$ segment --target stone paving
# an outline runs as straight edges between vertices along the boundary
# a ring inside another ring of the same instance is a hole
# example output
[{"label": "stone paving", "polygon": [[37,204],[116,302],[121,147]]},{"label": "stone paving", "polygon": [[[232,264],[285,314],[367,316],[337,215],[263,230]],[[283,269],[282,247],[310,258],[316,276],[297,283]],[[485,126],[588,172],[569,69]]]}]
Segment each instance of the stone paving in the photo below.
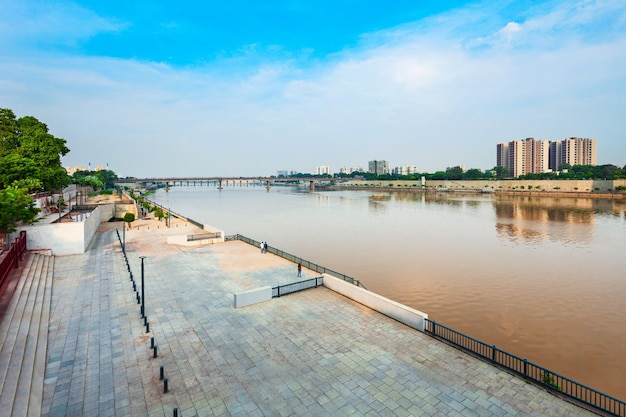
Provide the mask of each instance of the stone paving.
[{"label": "stone paving", "polygon": [[[459,351],[323,287],[316,288],[240,309],[233,307],[233,294],[255,287],[298,281],[296,265],[239,241],[191,248],[165,244],[168,234],[192,234],[192,227],[126,231],[127,254],[135,280],[140,283],[140,256],[145,256],[146,313],[152,333],[146,333],[117,236],[109,224],[104,224],[86,254],[56,257],[42,411],[44,416],[172,416],[175,407],[179,416],[589,416],[594,415],[537,387]],[[168,380],[168,393],[159,377],[161,365]],[[152,336],[157,346],[158,358],[150,347]],[[303,279],[315,276],[313,272],[303,269]]]}]

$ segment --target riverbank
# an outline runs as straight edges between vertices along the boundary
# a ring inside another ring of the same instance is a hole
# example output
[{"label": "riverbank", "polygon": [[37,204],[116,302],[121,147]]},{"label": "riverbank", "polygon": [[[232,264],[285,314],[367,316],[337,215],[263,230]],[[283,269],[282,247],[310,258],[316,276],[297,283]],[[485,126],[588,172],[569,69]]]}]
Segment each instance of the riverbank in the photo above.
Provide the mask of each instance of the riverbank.
[{"label": "riverbank", "polygon": [[315,190],[381,190],[388,191],[397,190],[413,192],[455,192],[478,193],[499,193],[505,195],[524,195],[558,197],[626,199],[626,179],[622,180],[490,180],[450,181],[429,180],[424,182],[416,181],[374,180],[376,181],[356,180],[344,181],[335,185],[316,185]]},{"label": "riverbank", "polygon": [[495,190],[490,189],[486,190],[473,188],[431,188],[376,186],[343,186],[316,186],[315,191],[347,191],[398,192],[423,193],[446,193],[469,194],[488,194],[518,196],[561,198],[584,198],[601,199],[626,200],[626,193],[579,192],[575,191],[570,192],[558,191],[510,190]]},{"label": "riverbank", "polygon": [[[239,309],[233,307],[233,293],[263,286],[281,284],[297,280],[294,264],[239,241],[193,248],[166,244],[168,238],[176,229],[137,229],[126,232],[127,269],[115,231],[105,223],[86,253],[56,258],[42,415],[170,415],[175,407],[183,415],[215,416],[222,415],[429,415],[454,413],[493,416],[503,415],[590,416],[594,414],[494,367],[348,299],[322,286]],[[129,268],[138,282],[142,263],[145,267],[146,316],[151,328],[146,332],[129,276]],[[167,393],[159,376],[161,368],[168,381]],[[158,347],[158,355],[153,355],[151,341]]]}]

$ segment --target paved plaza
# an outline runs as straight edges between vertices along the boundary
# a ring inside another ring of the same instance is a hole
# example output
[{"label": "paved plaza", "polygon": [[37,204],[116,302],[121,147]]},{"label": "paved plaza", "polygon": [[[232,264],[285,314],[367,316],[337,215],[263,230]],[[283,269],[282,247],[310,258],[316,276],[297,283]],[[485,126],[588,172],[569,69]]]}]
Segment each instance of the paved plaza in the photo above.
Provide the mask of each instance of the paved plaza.
[{"label": "paved plaza", "polygon": [[[201,233],[190,225],[176,222],[172,228],[145,227],[126,232],[126,251],[136,283],[140,283],[141,256],[145,256],[146,313],[151,333],[147,334],[114,226],[104,223],[85,254],[55,257],[42,410],[42,416],[172,416],[176,407],[180,416],[590,416],[595,415],[543,390],[323,287],[315,288],[235,310],[233,303],[234,293],[269,285],[273,286],[298,281],[296,265],[239,241],[194,247],[184,247],[166,244],[167,235]],[[160,376],[161,366],[168,381],[167,394]],[[303,269],[303,279],[316,276],[312,271]],[[151,337],[157,347],[157,358],[151,348]]]}]

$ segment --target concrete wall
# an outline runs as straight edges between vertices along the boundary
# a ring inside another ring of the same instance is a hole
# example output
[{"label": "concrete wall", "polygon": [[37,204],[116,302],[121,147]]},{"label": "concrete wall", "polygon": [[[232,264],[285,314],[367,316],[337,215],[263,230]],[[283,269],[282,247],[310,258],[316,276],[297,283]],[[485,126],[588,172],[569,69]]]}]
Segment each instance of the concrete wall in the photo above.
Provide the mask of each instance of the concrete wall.
[{"label": "concrete wall", "polygon": [[425,321],[428,317],[426,313],[416,310],[382,296],[327,274],[323,274],[323,285],[328,288],[368,307],[403,323],[411,327],[423,332],[426,324]]},{"label": "concrete wall", "polygon": [[[426,188],[443,188],[453,190],[458,190],[479,191],[485,189],[489,189],[495,191],[505,191],[528,190],[536,191],[567,192],[579,192],[606,193],[615,192],[616,187],[621,186],[626,187],[626,180],[620,180],[489,180],[455,181],[432,180],[426,181]],[[380,181],[352,180],[339,184],[345,186],[366,187],[364,186],[377,187],[390,187],[396,189],[417,189],[421,188],[421,181]]]},{"label": "concrete wall", "polygon": [[50,250],[52,255],[64,255],[84,253],[94,237],[101,222],[103,215],[102,211],[110,213],[111,209],[98,206],[89,215],[84,221],[53,223],[37,223],[30,225],[20,227],[19,230],[26,230],[27,234],[27,250]]},{"label": "concrete wall", "polygon": [[138,219],[138,214],[137,207],[135,203],[119,203],[115,204],[115,213],[114,217],[117,218],[123,218],[126,213],[132,213],[134,214],[136,219]]},{"label": "concrete wall", "polygon": [[256,289],[247,291],[240,293],[234,294],[234,304],[235,308],[238,308],[262,302],[272,300],[272,286],[267,286]]}]

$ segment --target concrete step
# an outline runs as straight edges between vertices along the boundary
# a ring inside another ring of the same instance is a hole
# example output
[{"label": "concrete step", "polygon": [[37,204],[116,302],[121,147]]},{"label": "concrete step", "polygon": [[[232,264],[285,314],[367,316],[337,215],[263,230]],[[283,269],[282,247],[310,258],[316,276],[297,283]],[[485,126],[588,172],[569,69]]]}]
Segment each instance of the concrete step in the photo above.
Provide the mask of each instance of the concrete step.
[{"label": "concrete step", "polygon": [[28,405],[28,411],[27,415],[30,417],[37,417],[41,416],[44,388],[48,341],[48,335],[49,329],[53,278],[54,270],[54,258],[49,256],[48,268],[47,268],[45,281],[40,325],[33,372]]},{"label": "concrete step", "polygon": [[[32,254],[34,260],[24,280],[24,286],[16,303],[9,329],[3,348],[0,359],[5,360],[8,355],[8,364],[0,393],[0,409],[12,416],[18,416],[39,415],[41,411],[47,343],[53,262],[53,257],[39,254]],[[0,373],[5,369],[0,366]],[[9,349],[13,340],[12,349]]]},{"label": "concrete step", "polygon": [[43,261],[38,257],[30,256],[17,285],[9,306],[0,325],[0,400],[3,398],[4,386],[15,343],[18,333],[27,299],[32,283],[33,278],[39,263]]}]

